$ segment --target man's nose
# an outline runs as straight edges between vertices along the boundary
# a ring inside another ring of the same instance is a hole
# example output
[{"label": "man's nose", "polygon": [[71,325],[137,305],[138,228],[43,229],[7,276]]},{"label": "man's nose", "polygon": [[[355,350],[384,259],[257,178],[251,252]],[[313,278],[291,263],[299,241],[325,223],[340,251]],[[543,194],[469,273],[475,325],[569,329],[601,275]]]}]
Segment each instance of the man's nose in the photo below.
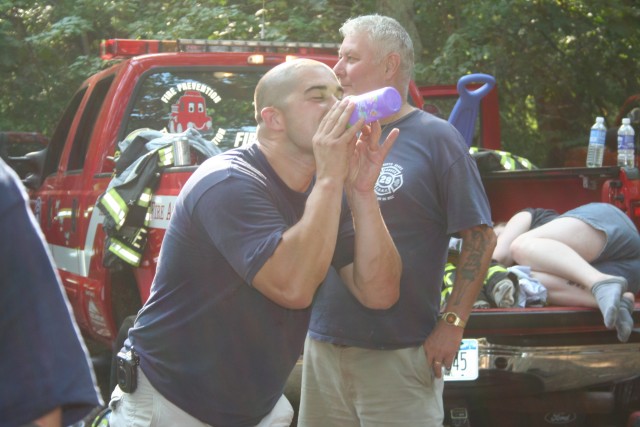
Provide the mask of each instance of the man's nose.
[{"label": "man's nose", "polygon": [[333,68],[333,70],[336,75],[340,75],[343,74],[344,68],[342,65],[343,60],[341,59],[340,58]]}]

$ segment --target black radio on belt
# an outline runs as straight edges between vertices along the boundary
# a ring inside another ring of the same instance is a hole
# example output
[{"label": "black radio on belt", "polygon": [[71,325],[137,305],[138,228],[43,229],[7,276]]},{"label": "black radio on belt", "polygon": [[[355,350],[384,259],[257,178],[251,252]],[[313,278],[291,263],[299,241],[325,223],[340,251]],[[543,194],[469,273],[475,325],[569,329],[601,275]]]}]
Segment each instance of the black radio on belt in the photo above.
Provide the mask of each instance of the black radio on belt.
[{"label": "black radio on belt", "polygon": [[139,358],[133,349],[127,349],[123,348],[118,353],[116,358],[117,360],[117,377],[118,385],[123,392],[131,393],[135,391],[137,384],[137,368],[139,364]]}]

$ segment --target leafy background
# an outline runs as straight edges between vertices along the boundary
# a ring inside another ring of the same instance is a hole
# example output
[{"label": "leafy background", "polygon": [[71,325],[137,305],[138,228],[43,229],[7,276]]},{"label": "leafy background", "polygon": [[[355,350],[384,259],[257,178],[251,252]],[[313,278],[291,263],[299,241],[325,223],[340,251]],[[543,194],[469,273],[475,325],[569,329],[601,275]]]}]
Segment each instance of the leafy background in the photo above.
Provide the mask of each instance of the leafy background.
[{"label": "leafy background", "polygon": [[357,0],[350,2],[339,0],[165,0],[72,0],[28,1],[0,0],[0,131],[12,130],[35,131],[50,134],[72,94],[83,79],[108,65],[98,57],[100,41],[107,38],[220,38],[340,42],[338,27],[347,17],[376,12],[394,16],[408,29],[414,41],[417,60],[415,80],[420,85],[453,83],[464,74],[480,72],[495,75],[499,88],[503,148],[527,157],[540,165],[555,166],[567,148],[586,145],[588,131],[596,115],[603,115],[608,126],[612,127],[619,108],[628,96],[640,93],[640,5],[636,0]]}]

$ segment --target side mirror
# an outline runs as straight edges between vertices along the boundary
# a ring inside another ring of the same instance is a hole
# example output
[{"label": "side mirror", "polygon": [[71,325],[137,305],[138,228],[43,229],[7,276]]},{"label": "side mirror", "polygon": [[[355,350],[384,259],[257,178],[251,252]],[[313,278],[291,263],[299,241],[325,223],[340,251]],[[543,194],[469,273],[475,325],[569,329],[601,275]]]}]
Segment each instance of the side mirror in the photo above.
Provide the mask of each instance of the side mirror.
[{"label": "side mirror", "polygon": [[26,187],[33,190],[38,188],[42,183],[42,173],[47,152],[47,148],[46,148],[39,151],[31,152],[21,157],[9,157],[7,162],[16,172]]}]

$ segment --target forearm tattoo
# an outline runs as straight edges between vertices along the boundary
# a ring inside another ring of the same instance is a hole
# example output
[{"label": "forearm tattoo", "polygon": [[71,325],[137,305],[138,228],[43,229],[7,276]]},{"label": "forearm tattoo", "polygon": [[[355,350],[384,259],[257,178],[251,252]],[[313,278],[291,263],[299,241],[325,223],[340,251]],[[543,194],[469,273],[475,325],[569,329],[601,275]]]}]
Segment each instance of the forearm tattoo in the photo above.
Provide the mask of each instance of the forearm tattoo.
[{"label": "forearm tattoo", "polygon": [[469,288],[470,284],[478,280],[482,281],[484,277],[483,265],[487,256],[487,251],[489,246],[490,240],[486,227],[475,227],[464,237],[459,264],[456,269],[456,282],[454,286],[458,288],[456,294],[456,298],[452,303],[459,304]]}]

